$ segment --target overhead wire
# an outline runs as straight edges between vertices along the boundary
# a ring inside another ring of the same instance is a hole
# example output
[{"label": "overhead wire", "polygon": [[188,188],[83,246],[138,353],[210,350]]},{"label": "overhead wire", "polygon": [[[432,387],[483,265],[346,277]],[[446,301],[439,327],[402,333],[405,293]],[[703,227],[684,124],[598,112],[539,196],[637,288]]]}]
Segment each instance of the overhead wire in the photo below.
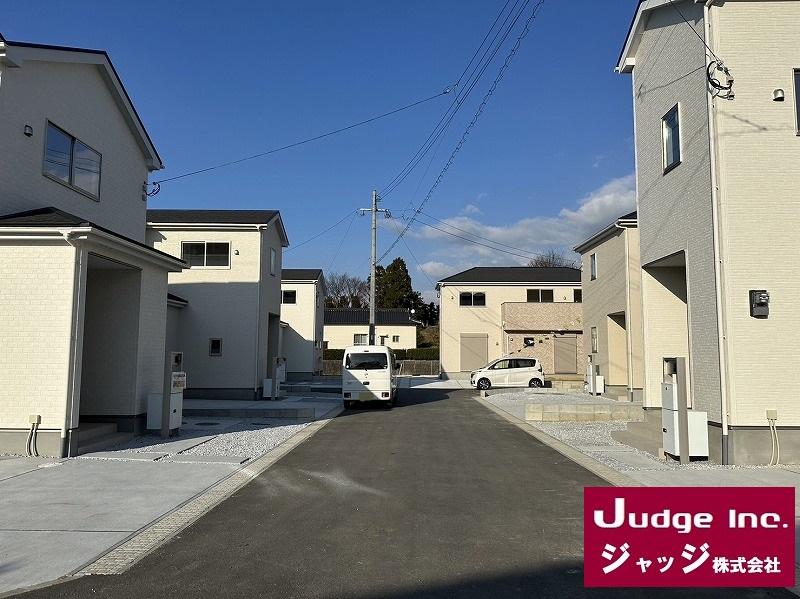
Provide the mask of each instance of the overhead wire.
[{"label": "overhead wire", "polygon": [[[432,287],[436,288],[436,285],[425,270],[422,265],[417,258],[410,246],[403,237],[403,242],[407,250],[419,269],[428,280]],[[393,218],[389,220],[395,229],[395,231],[399,233],[399,228]]]},{"label": "overhead wire", "polygon": [[[425,226],[476,245],[482,246],[495,251],[504,253],[526,259],[531,260],[535,258],[537,254],[533,253],[525,254],[504,249],[467,237],[446,230],[422,221],[416,221]],[[401,236],[398,241],[403,238]]]},{"label": "overhead wire", "polygon": [[354,210],[352,217],[339,243],[331,261],[328,267],[328,271],[331,271],[333,265],[338,257],[344,242],[348,235],[352,227],[353,223],[358,215],[358,211]]},{"label": "overhead wire", "polygon": [[355,214],[359,211],[355,210],[351,210],[341,219],[329,227],[300,243],[296,245],[292,246],[283,251],[284,253],[300,247],[320,237],[330,231],[334,229],[347,219],[351,214]]}]

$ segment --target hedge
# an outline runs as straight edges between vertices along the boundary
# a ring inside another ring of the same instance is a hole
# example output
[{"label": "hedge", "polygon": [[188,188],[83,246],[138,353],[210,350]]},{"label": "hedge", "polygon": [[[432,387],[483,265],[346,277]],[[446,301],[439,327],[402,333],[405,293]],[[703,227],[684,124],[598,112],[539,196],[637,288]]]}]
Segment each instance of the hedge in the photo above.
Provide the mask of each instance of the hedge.
[{"label": "hedge", "polygon": [[[439,360],[439,347],[430,347],[424,348],[402,349],[394,351],[396,360]],[[323,359],[328,360],[342,360],[344,355],[344,349],[325,349],[323,352]]]}]

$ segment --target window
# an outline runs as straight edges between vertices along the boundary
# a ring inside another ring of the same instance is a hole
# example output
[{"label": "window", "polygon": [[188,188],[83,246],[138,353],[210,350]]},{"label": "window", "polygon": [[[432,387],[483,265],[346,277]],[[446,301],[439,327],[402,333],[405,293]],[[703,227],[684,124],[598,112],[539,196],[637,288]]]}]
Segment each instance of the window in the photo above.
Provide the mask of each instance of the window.
[{"label": "window", "polygon": [[366,370],[382,370],[388,368],[388,357],[386,353],[353,353],[347,355],[345,362],[345,367],[349,370],[361,369]]},{"label": "window", "polygon": [[590,257],[590,276],[591,280],[597,280],[597,258],[596,253],[592,253]]},{"label": "window", "polygon": [[490,369],[493,370],[501,370],[508,369],[512,366],[511,365],[509,360],[501,360],[494,364]]},{"label": "window", "polygon": [[211,338],[209,341],[209,356],[221,356],[222,352],[221,348],[222,346],[222,339],[216,338]]},{"label": "window", "polygon": [[323,341],[322,344],[322,348],[327,351],[329,343],[328,341]]},{"label": "window", "polygon": [[270,248],[270,274],[275,277],[277,270],[277,253],[274,248]]},{"label": "window", "polygon": [[461,292],[459,298],[460,306],[486,306],[486,300],[485,293],[477,292],[476,293],[470,292]]},{"label": "window", "polygon": [[483,293],[473,293],[473,306],[484,306],[486,305],[486,301],[485,294]]},{"label": "window", "polygon": [[517,359],[515,360],[511,360],[512,363],[511,368],[536,368],[536,360],[532,359]]},{"label": "window", "polygon": [[573,298],[574,303],[582,303],[582,289],[574,289],[574,300]]},{"label": "window", "polygon": [[381,335],[380,338],[380,344],[381,346],[385,346],[388,339],[388,335]]},{"label": "window", "polygon": [[73,137],[54,125],[48,122],[47,127],[43,173],[48,177],[66,184],[97,199],[99,195],[101,164],[102,158],[100,154],[81,141]]},{"label": "window", "polygon": [[354,334],[354,345],[367,345],[368,343],[368,334]]},{"label": "window", "polygon": [[393,335],[392,338],[392,342],[394,343],[398,343],[400,340],[400,336],[398,335]]},{"label": "window", "polygon": [[597,327],[591,327],[591,347],[592,353],[598,353],[598,346]]},{"label": "window", "polygon": [[207,267],[228,268],[230,265],[230,244],[227,242],[182,242],[181,247],[181,258],[191,267]]},{"label": "window", "polygon": [[551,289],[527,289],[527,303],[552,303],[554,300],[554,291]]},{"label": "window", "polygon": [[800,94],[800,69],[796,69],[794,72],[794,93],[796,108],[796,128],[799,136],[800,134],[800,96],[797,95]]},{"label": "window", "polygon": [[296,290],[284,290],[282,293],[282,304],[296,304]]},{"label": "window", "polygon": [[676,166],[681,163],[680,138],[679,113],[679,108],[677,104],[662,118],[663,158],[663,166],[665,174]]},{"label": "window", "polygon": [[472,306],[472,293],[468,292],[460,292],[460,306]]}]

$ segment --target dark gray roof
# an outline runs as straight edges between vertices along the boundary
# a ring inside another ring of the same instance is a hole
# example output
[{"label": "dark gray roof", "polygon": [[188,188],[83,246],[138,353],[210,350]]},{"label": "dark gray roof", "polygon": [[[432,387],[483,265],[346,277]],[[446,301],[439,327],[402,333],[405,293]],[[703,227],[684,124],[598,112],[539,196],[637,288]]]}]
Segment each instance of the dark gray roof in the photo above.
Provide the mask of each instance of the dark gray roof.
[{"label": "dark gray roof", "polygon": [[286,281],[315,281],[321,278],[322,274],[322,269],[294,269],[282,268],[281,280]]},{"label": "dark gray roof", "polygon": [[[324,325],[369,325],[369,308],[326,308],[324,315]],[[376,324],[381,325],[413,325],[417,324],[410,320],[410,312],[406,309],[378,309],[376,312]]]},{"label": "dark gray roof", "polygon": [[5,215],[0,215],[0,227],[89,227],[99,230],[146,249],[159,255],[175,261],[182,262],[179,258],[156,249],[146,244],[122,235],[116,232],[96,224],[90,221],[53,207],[47,207]]},{"label": "dark gray roof", "polygon": [[630,213],[622,216],[617,220],[633,220],[637,219],[637,211],[634,211]]},{"label": "dark gray roof", "polygon": [[579,269],[568,267],[524,267],[475,267],[441,280],[440,283],[546,283],[581,283],[581,274]]},{"label": "dark gray roof", "polygon": [[230,224],[268,224],[278,214],[278,210],[225,210],[161,209],[149,209],[147,213],[147,223],[163,223]]}]

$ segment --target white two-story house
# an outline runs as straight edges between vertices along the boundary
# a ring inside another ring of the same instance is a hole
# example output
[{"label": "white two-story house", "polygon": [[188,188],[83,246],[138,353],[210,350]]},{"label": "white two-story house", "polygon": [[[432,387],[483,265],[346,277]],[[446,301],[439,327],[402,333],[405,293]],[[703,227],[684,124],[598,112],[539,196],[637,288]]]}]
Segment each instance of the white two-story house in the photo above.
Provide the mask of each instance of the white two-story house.
[{"label": "white two-story house", "polygon": [[146,183],[150,172],[163,168],[162,162],[107,54],[102,51],[5,41],[0,37],[0,336],[4,354],[0,370],[0,452],[30,453],[29,432],[33,429],[39,454],[69,457],[109,436],[111,441],[144,429],[148,395],[163,390],[168,273],[179,273],[184,262],[145,244]]},{"label": "white two-story house", "polygon": [[710,457],[725,463],[766,463],[772,456],[773,440],[767,415],[775,411],[782,460],[800,461],[800,403],[796,400],[797,378],[794,356],[800,328],[796,299],[800,294],[800,264],[796,257],[798,242],[800,169],[800,0],[739,0],[696,2],[689,0],[648,0],[638,3],[616,69],[631,76],[637,168],[637,204],[642,272],[645,407],[660,408],[665,358],[684,357],[688,362],[688,407],[707,413]]},{"label": "white two-story house", "polygon": [[286,361],[286,372],[287,380],[309,380],[312,376],[323,374],[323,347],[325,300],[325,280],[321,269],[283,269],[281,285],[281,318],[287,325],[283,333],[283,356]]},{"label": "white two-story house", "polygon": [[170,323],[171,345],[183,351],[188,386],[183,395],[188,398],[224,399],[250,399],[263,397],[264,379],[272,379],[281,351],[281,265],[283,248],[288,246],[288,238],[279,212],[274,210],[184,210],[154,209],[147,212],[147,242],[158,250],[183,260],[190,268],[169,275],[169,292],[186,303],[182,308],[171,312],[179,322]]}]

